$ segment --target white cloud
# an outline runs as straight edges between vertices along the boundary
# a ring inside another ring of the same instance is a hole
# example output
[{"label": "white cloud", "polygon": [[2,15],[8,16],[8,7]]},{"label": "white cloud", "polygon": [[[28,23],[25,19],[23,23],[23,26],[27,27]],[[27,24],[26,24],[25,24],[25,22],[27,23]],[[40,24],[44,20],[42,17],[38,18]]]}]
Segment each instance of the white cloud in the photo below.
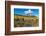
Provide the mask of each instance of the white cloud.
[{"label": "white cloud", "polygon": [[30,16],[33,12],[29,9],[30,10],[23,12],[26,14],[30,14]]}]

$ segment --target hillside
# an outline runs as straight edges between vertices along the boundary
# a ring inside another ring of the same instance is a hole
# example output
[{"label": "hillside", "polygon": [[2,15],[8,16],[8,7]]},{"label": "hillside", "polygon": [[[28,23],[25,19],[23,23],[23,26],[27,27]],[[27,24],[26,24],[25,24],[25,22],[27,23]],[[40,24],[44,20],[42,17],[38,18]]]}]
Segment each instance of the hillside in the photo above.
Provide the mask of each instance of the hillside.
[{"label": "hillside", "polygon": [[38,18],[38,17],[33,15],[31,16],[23,15],[19,15],[18,14],[14,15],[15,19],[17,17],[24,18],[28,17],[29,18]]}]

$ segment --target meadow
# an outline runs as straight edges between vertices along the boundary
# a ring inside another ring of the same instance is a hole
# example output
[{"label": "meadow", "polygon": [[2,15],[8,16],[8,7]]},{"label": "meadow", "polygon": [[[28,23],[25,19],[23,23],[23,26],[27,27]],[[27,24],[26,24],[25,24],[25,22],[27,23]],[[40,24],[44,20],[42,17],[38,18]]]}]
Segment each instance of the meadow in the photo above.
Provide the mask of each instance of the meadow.
[{"label": "meadow", "polygon": [[37,16],[26,16],[18,15],[14,15],[14,27],[34,27],[38,26],[39,22],[39,20]]}]

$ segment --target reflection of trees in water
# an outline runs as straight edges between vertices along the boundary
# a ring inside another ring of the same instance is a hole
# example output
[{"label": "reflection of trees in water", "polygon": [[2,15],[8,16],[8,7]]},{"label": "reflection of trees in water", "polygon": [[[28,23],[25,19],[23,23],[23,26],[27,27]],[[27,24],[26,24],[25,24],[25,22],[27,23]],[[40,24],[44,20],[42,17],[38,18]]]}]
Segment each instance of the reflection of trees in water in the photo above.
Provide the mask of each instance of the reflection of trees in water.
[{"label": "reflection of trees in water", "polygon": [[14,26],[17,27],[29,26],[38,26],[38,19],[31,19],[27,18],[29,19],[24,18],[26,19],[22,18],[16,18],[18,19],[14,19]]}]

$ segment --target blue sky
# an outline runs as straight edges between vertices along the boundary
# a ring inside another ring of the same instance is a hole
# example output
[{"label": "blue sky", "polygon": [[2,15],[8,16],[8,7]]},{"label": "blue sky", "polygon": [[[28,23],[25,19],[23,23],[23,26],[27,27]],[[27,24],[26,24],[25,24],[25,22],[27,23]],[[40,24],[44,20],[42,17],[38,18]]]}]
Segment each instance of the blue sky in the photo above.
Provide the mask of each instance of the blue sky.
[{"label": "blue sky", "polygon": [[[32,14],[33,15],[38,16],[39,14],[39,9],[30,9],[18,8],[14,8],[14,14],[16,14],[25,15],[25,11],[31,10]],[[26,13],[27,13],[27,12],[26,11]]]}]

